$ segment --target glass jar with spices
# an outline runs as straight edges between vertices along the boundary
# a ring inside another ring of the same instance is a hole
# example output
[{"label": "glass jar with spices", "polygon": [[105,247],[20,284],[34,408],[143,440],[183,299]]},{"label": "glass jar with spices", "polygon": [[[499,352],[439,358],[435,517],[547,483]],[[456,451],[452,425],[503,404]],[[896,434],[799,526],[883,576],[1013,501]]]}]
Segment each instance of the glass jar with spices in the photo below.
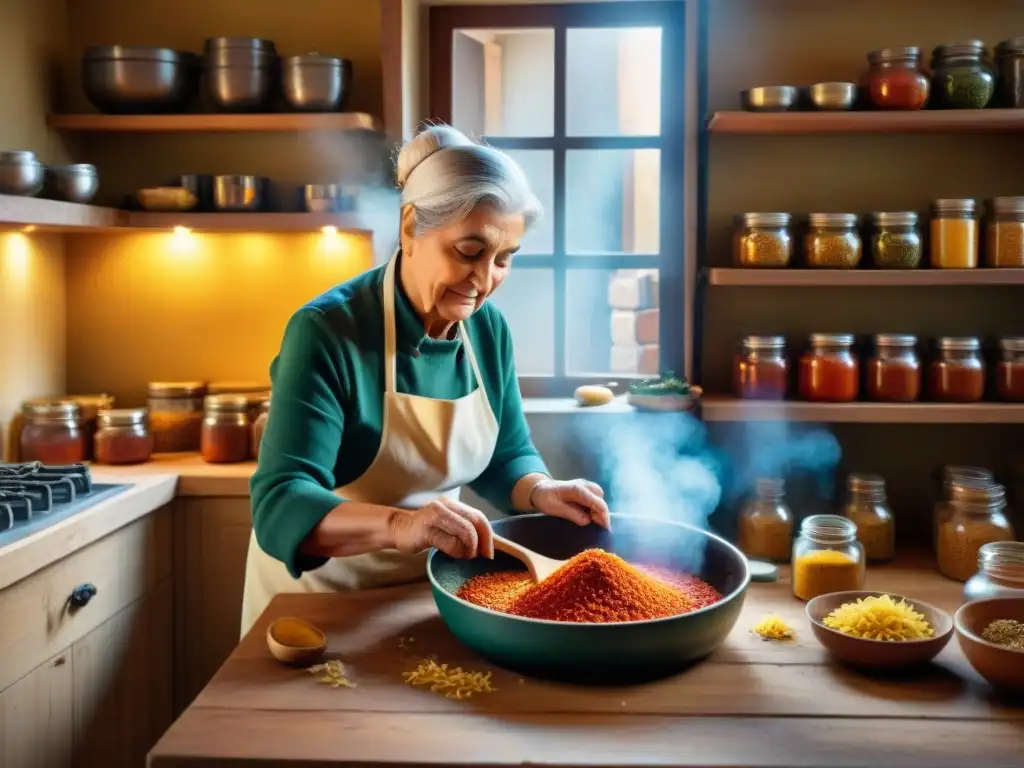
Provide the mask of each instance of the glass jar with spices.
[{"label": "glass jar with spices", "polygon": [[859,391],[859,362],[853,352],[854,336],[850,334],[813,334],[809,337],[810,347],[799,360],[799,392],[802,398],[811,401],[834,402],[849,402],[857,399]]},{"label": "glass jar with spices", "polygon": [[860,590],[863,586],[866,574],[866,565],[863,547],[857,539],[857,526],[850,519],[835,515],[812,515],[802,522],[799,535],[794,544],[792,555],[792,583],[794,596],[802,600],[810,600],[820,595],[834,592]]},{"label": "glass jar with spices", "polygon": [[952,486],[957,480],[976,481],[994,483],[994,475],[990,470],[980,467],[960,466],[952,465],[943,467],[942,474],[941,489],[933,508],[933,550],[938,552],[938,534],[943,523],[952,512]]},{"label": "glass jar with spices", "polygon": [[805,253],[808,266],[816,268],[852,269],[859,265],[862,255],[862,241],[857,228],[859,219],[856,214],[842,213],[811,213],[808,217],[809,228],[805,238]]},{"label": "glass jar with spices", "polygon": [[252,459],[258,459],[260,447],[268,419],[269,415],[270,400],[268,396],[267,398],[260,402],[260,409],[252,425],[251,445]]},{"label": "glass jar with spices", "polygon": [[999,339],[1000,358],[997,364],[996,383],[997,394],[1000,399],[1007,402],[1024,402],[1024,336],[1004,336]]},{"label": "glass jar with spices", "polygon": [[23,462],[37,461],[47,465],[69,465],[85,461],[87,453],[86,435],[81,418],[81,408],[75,401],[56,399],[52,400],[37,400],[26,403],[23,409],[24,423],[20,437],[20,457]]},{"label": "glass jar with spices", "polygon": [[922,70],[922,53],[919,47],[897,47],[876,50],[867,54],[869,68],[862,82],[862,86],[867,93],[873,106],[879,109],[904,110],[920,110],[928,103],[930,88],[930,79]]},{"label": "glass jar with spices", "polygon": [[750,558],[787,563],[791,555],[793,540],[793,514],[785,502],[785,484],[781,478],[758,478],[755,484],[755,496],[746,503],[740,513],[738,524],[738,541],[740,549]]},{"label": "glass jar with spices", "polygon": [[974,268],[978,267],[978,239],[977,205],[974,199],[939,199],[932,202],[930,261],[932,268],[960,269]]},{"label": "glass jar with spices", "polygon": [[780,400],[785,398],[787,393],[789,372],[785,338],[781,336],[745,336],[741,343],[741,348],[734,358],[734,374],[733,379],[735,395],[740,398],[749,399]]},{"label": "glass jar with spices", "polygon": [[980,547],[995,541],[1014,541],[1014,532],[1006,514],[1005,489],[993,481],[957,479],[952,483],[951,512],[943,521],[939,530],[937,553],[939,571],[948,578],[965,582],[975,573],[978,563]]},{"label": "glass jar with spices", "polygon": [[912,212],[877,212],[872,215],[874,229],[871,239],[872,258],[875,267],[881,269],[915,269],[919,267],[923,253],[922,239],[918,226],[918,213]]},{"label": "glass jar with spices", "polygon": [[982,346],[978,337],[940,337],[937,341],[938,352],[930,365],[929,382],[929,390],[931,398],[940,402],[970,403],[981,401],[985,390],[985,370],[980,351]]},{"label": "glass jar with spices", "polygon": [[793,254],[793,241],[790,229],[793,217],[787,213],[744,213],[736,216],[734,239],[734,262],[737,267],[748,268],[782,268],[788,266]]},{"label": "glass jar with spices", "polygon": [[874,355],[869,359],[867,367],[867,395],[870,400],[880,402],[915,402],[920,396],[922,385],[922,373],[920,360],[916,351],[916,337],[912,335],[879,334],[874,337]]},{"label": "glass jar with spices", "polygon": [[960,43],[940,45],[934,49],[932,57],[932,106],[947,109],[984,109],[995,93],[995,75],[986,46],[979,39]]},{"label": "glass jar with spices", "polygon": [[245,395],[249,404],[249,415],[250,421],[255,421],[259,413],[262,401],[269,396],[270,387],[267,383],[249,382],[211,381],[207,387],[206,394],[211,395],[231,394],[238,395]]},{"label": "glass jar with spices", "polygon": [[132,409],[104,409],[99,411],[97,418],[98,427],[94,440],[96,461],[103,464],[118,465],[139,464],[147,461],[151,457],[154,447],[154,439],[149,427],[148,412],[144,407]]},{"label": "glass jar with spices", "polygon": [[199,451],[203,417],[203,399],[206,393],[206,382],[152,382],[148,385],[147,396],[151,427],[155,442],[155,453]]},{"label": "glass jar with spices", "polygon": [[986,266],[997,268],[1024,268],[1024,197],[1000,197],[992,199],[990,209],[990,217],[986,225]]},{"label": "glass jar with spices", "polygon": [[248,399],[243,395],[208,395],[205,399],[205,412],[202,423],[200,452],[204,461],[211,463],[232,463],[244,461],[250,458],[251,429],[248,416]]},{"label": "glass jar with spices", "polygon": [[86,395],[69,395],[66,399],[79,403],[82,423],[86,438],[86,460],[94,459],[93,448],[94,437],[98,427],[98,412],[103,409],[112,409],[116,403],[113,396],[106,394],[90,394]]},{"label": "glass jar with spices", "polygon": [[1000,106],[1007,108],[1024,108],[1024,37],[1017,37],[1000,42],[995,49],[996,64],[998,77],[998,92],[997,97]]},{"label": "glass jar with spices", "polygon": [[979,548],[978,557],[978,570],[965,584],[964,597],[967,602],[994,597],[1013,597],[1024,598],[1024,542],[1005,541],[987,543]]},{"label": "glass jar with spices", "polygon": [[857,538],[863,547],[868,561],[879,562],[891,560],[895,554],[895,528],[893,514],[887,504],[885,481],[879,475],[863,474],[850,474],[847,479],[848,498],[843,510],[844,517],[854,522],[857,528]]}]

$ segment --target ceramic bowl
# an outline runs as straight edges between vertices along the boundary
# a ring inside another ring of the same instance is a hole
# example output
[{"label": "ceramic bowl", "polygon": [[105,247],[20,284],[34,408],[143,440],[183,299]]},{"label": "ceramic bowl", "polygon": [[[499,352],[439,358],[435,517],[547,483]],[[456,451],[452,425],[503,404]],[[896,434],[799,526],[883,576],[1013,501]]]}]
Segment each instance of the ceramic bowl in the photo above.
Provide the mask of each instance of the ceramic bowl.
[{"label": "ceramic bowl", "polygon": [[272,622],[267,629],[267,644],[273,656],[283,663],[298,666],[308,666],[318,661],[326,649],[326,638],[323,632],[308,622],[294,617],[280,617]]},{"label": "ceramic bowl", "polygon": [[966,603],[955,613],[954,622],[958,641],[965,656],[974,669],[994,687],[1019,693],[1024,691],[1024,652],[999,646],[982,639],[982,632],[991,621],[998,619],[1011,619],[1024,622],[1024,597],[996,597]]},{"label": "ceramic bowl", "polygon": [[[927,663],[940,653],[953,635],[953,620],[947,612],[921,601],[889,592],[863,591],[849,591],[822,595],[808,602],[806,612],[816,639],[835,657],[846,664],[866,669],[898,669]],[[923,615],[934,631],[934,635],[929,639],[902,641],[884,641],[854,637],[824,626],[823,619],[843,604],[867,597],[880,597],[887,594],[895,601],[905,600]]]}]

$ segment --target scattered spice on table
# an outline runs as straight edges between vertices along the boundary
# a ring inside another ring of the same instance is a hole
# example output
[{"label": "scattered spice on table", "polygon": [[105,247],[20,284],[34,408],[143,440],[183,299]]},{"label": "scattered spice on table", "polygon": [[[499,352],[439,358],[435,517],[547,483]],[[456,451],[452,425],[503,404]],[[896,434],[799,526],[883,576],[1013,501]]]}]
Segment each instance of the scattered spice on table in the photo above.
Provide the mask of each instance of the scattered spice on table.
[{"label": "scattered spice on table", "polygon": [[794,638],[794,630],[781,619],[778,615],[773,614],[765,617],[762,621],[752,628],[752,632],[760,636],[765,640],[785,640]]},{"label": "scattered spice on table", "polygon": [[491,682],[492,672],[468,672],[459,667],[450,668],[448,664],[439,664],[435,658],[422,659],[415,669],[402,673],[406,683],[412,686],[429,686],[429,690],[453,699],[467,699],[478,693],[488,693],[497,691]]},{"label": "scattered spice on table", "polygon": [[348,679],[344,664],[339,660],[331,660],[324,663],[314,665],[306,669],[311,674],[320,674],[322,675],[317,682],[329,685],[333,688],[356,688],[357,684]]},{"label": "scattered spice on table", "polygon": [[822,622],[826,627],[857,638],[887,641],[906,641],[927,639],[934,636],[934,631],[923,615],[903,599],[895,600],[888,594],[863,598],[841,605],[824,618]]},{"label": "scattered spice on table", "polygon": [[468,580],[457,593],[459,597],[477,605],[526,618],[582,623],[608,623],[669,617],[687,613],[723,599],[718,591],[697,577],[650,566],[632,566],[620,557],[599,549],[589,549],[572,558],[553,574],[540,583],[533,583],[526,571],[504,571],[480,575]]},{"label": "scattered spice on table", "polygon": [[1012,650],[1024,651],[1024,622],[1011,619],[998,619],[989,623],[982,632],[982,638],[987,641]]}]

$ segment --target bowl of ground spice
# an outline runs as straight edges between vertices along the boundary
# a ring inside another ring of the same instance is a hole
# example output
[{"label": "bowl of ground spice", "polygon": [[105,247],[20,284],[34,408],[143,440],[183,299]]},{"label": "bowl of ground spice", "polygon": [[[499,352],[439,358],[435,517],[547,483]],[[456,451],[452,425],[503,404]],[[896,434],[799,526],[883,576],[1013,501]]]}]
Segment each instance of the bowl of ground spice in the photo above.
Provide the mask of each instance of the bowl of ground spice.
[{"label": "bowl of ground spice", "polygon": [[1016,693],[1024,693],[1024,597],[996,597],[966,603],[955,613],[954,622],[957,638],[963,653],[974,669],[994,687]]},{"label": "bowl of ground spice", "polygon": [[597,684],[613,684],[669,676],[709,655],[723,641],[737,622],[750,578],[746,557],[723,538],[689,525],[635,516],[612,515],[611,532],[594,525],[581,527],[567,521],[543,515],[521,515],[493,523],[495,532],[544,556],[567,562],[541,583],[534,583],[519,561],[498,551],[493,559],[454,560],[435,549],[428,558],[427,569],[433,595],[443,621],[460,641],[497,665],[532,676]]}]

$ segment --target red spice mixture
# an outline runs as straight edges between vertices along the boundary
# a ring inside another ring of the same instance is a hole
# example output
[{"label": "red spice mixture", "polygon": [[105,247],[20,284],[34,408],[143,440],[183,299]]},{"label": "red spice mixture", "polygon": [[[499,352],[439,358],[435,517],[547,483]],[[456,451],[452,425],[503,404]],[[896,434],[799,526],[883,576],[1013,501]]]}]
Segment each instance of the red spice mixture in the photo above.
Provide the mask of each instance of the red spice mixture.
[{"label": "red spice mixture", "polygon": [[633,566],[617,556],[598,549],[589,549],[570,559],[556,572],[539,584],[534,584],[526,571],[504,571],[480,575],[469,580],[460,588],[456,596],[483,607],[528,618],[581,623],[607,623],[663,618],[687,613],[717,602],[723,598],[719,592],[697,577],[651,566]]}]

